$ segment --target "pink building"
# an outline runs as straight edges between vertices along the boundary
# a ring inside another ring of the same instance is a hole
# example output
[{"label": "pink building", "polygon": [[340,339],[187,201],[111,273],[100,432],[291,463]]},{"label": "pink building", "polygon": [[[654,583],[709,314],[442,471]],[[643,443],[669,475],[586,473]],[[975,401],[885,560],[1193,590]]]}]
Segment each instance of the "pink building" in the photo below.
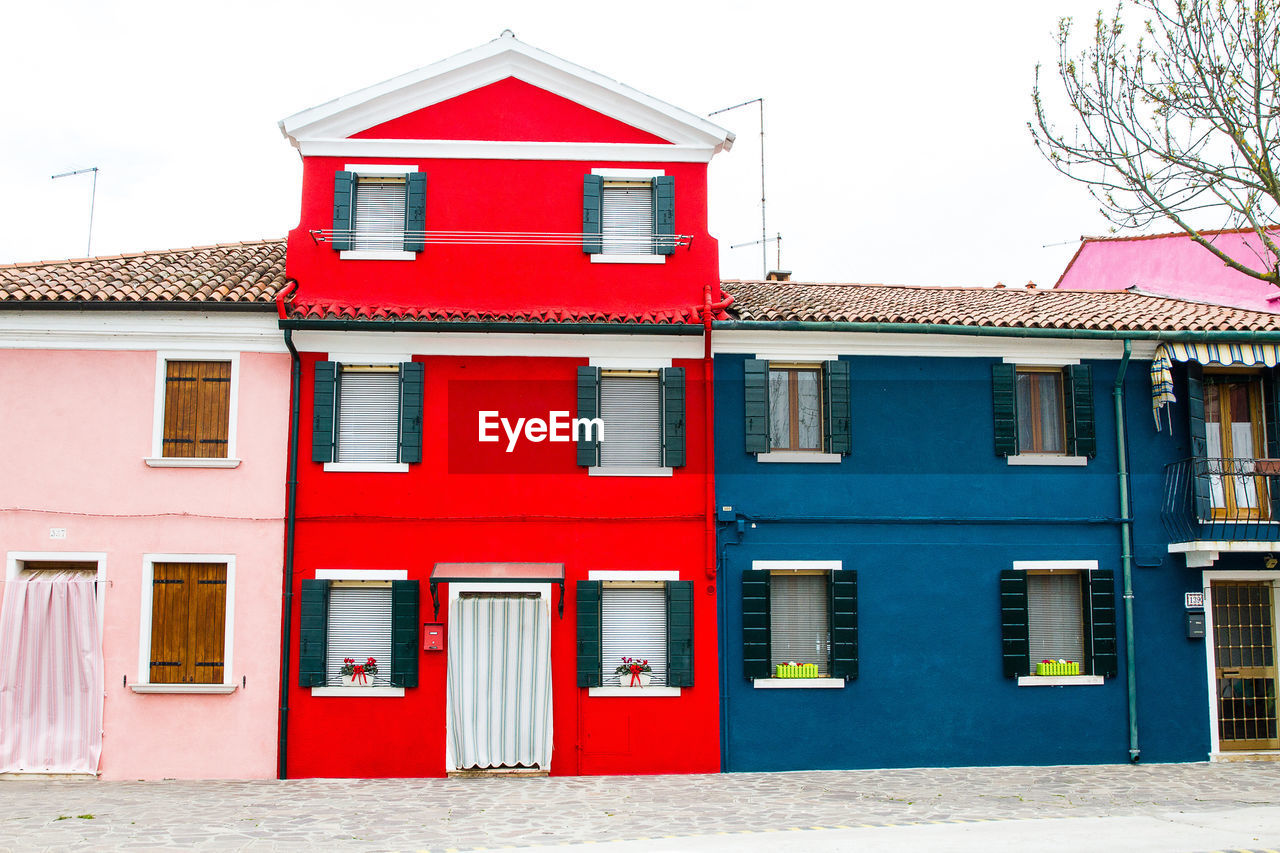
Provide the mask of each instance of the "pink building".
[{"label": "pink building", "polygon": [[105,779],[275,777],[279,680],[283,526],[290,362],[276,322],[274,297],[284,283],[282,242],[261,242],[142,254],[0,267],[0,446],[5,449],[0,506],[0,773],[96,773]]}]

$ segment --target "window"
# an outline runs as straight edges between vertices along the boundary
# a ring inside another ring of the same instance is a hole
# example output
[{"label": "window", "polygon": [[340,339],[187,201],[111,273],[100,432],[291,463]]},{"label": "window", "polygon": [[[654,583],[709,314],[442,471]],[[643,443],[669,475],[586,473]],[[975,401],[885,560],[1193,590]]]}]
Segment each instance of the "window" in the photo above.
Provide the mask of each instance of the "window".
[{"label": "window", "polygon": [[[769,687],[840,686],[844,680],[858,677],[857,607],[857,571],[842,569],[840,561],[753,561],[753,569],[743,572],[743,648],[745,676]],[[833,683],[817,683],[814,679],[837,680]]]},{"label": "window", "polygon": [[1060,370],[1049,368],[1019,368],[1016,372],[1017,428],[1020,448],[1023,452],[1065,454],[1063,384],[1063,374]]},{"label": "window", "polygon": [[394,365],[347,364],[334,361],[317,362],[314,392],[313,461],[328,463],[325,470],[368,471],[407,470],[407,465],[421,461],[424,369],[422,363],[409,361]]},{"label": "window", "polygon": [[852,450],[851,429],[850,365],[848,361],[833,360],[816,363],[795,363],[748,358],[744,365],[744,415],[746,452],[756,454],[759,462],[836,462]]},{"label": "window", "polygon": [[[622,579],[596,579],[577,582],[576,589],[578,659],[578,685],[584,687],[620,687],[615,671],[625,657],[648,660],[652,671],[649,689],[693,686],[693,582],[671,579],[653,579],[655,572],[592,572],[593,575],[622,576]],[[649,693],[649,695],[673,695],[670,690]]]},{"label": "window", "polygon": [[[401,688],[418,686],[418,632],[419,582],[404,579],[386,580],[385,573],[377,573],[334,570],[318,573],[336,576],[301,581],[299,682],[302,687],[335,688],[338,693],[367,690],[379,691],[370,695],[402,695]],[[348,657],[361,665],[371,657],[376,658],[378,673],[368,677],[368,684],[343,685],[341,668]]]},{"label": "window", "polygon": [[796,366],[769,364],[770,450],[821,450],[823,445],[821,390],[821,366]]},{"label": "window", "polygon": [[392,619],[392,598],[390,582],[334,581],[330,588],[327,624],[326,681],[331,686],[341,684],[343,663],[349,659],[363,665],[372,657],[378,665],[378,673],[364,677],[369,686],[390,686],[390,674]]},{"label": "window", "polygon": [[681,239],[674,233],[674,182],[672,177],[646,170],[598,170],[584,177],[583,210],[583,251],[591,256],[592,262],[635,262],[662,263]]},{"label": "window", "polygon": [[1060,367],[1027,366],[1002,363],[993,365],[993,400],[996,454],[1007,458],[1011,464],[1082,464],[1096,453],[1091,367],[1087,365]]},{"label": "window", "polygon": [[333,248],[343,253],[342,258],[362,259],[410,259],[425,247],[425,175],[415,171],[416,167],[368,165],[348,165],[348,169],[335,173],[333,225],[330,238]]},{"label": "window", "polygon": [[150,638],[148,658],[148,682],[153,685],[222,685],[226,679],[225,643],[227,622],[228,565],[224,563],[151,562]]},{"label": "window", "polygon": [[660,581],[644,587],[628,582],[606,582],[602,589],[601,614],[602,681],[611,687],[617,678],[615,671],[624,658],[647,660],[651,668],[651,686],[667,686],[667,634],[665,588]]},{"label": "window", "polygon": [[[1014,569],[1002,571],[1000,580],[1002,639],[1005,676],[1013,677],[1092,677],[1087,683],[1101,683],[1102,677],[1115,675],[1117,666],[1114,576],[1112,570],[1096,568],[1096,562],[1019,561]],[[1052,665],[1036,668],[1046,660]]]},{"label": "window", "polygon": [[1269,517],[1268,477],[1255,475],[1254,459],[1266,457],[1262,408],[1262,390],[1260,378],[1241,374],[1209,374],[1204,377],[1204,403],[1209,500],[1213,518],[1237,519]]},{"label": "window", "polygon": [[240,462],[235,456],[236,387],[239,361],[238,354],[216,358],[196,354],[161,352],[157,354],[156,391],[151,455],[144,460],[150,467],[236,467]]},{"label": "window", "polygon": [[576,434],[578,464],[592,469],[592,474],[645,475],[666,475],[685,464],[685,389],[683,368],[664,368],[656,370],[617,370],[582,366],[578,372],[578,418],[587,420],[598,419],[602,429],[589,435]]},{"label": "window", "polygon": [[827,678],[830,674],[830,610],[829,573],[820,572],[811,574],[781,573],[770,576],[770,662],[776,676],[781,674],[781,667],[796,664],[814,666],[813,676]]}]

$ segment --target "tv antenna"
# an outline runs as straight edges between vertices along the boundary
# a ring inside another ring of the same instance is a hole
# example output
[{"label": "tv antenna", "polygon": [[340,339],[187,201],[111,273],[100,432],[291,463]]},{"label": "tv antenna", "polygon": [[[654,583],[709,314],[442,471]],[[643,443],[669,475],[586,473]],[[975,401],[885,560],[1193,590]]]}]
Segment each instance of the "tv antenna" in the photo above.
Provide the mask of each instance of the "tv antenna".
[{"label": "tv antenna", "polygon": [[[773,238],[769,238],[731,245],[730,248],[733,249],[760,244],[767,246],[770,243],[774,243],[776,247],[776,264],[775,269],[782,270],[781,253],[782,238],[779,231]],[[768,271],[766,270],[763,278],[768,278]]]},{"label": "tv antenna", "polygon": [[92,233],[94,209],[96,198],[96,181],[99,168],[95,166],[87,168],[61,173],[51,176],[51,179],[55,179],[87,173],[93,174],[89,220],[88,237],[86,252],[86,258],[91,256]]},{"label": "tv antenna", "polygon": [[760,135],[761,210],[761,240],[730,247],[754,245],[758,242],[761,246],[762,254],[762,280],[767,277],[768,270],[767,255],[767,245],[769,241],[767,234],[766,216],[765,163],[764,143],[765,138],[764,103],[763,97],[758,97],[742,103],[710,112],[707,116],[712,116],[754,104],[759,106]]}]

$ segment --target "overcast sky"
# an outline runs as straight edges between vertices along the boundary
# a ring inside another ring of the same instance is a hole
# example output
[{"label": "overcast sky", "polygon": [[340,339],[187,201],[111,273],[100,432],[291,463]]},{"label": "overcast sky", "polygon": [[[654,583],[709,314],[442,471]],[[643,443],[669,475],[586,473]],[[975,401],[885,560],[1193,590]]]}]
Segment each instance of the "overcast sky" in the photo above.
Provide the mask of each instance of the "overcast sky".
[{"label": "overcast sky", "polygon": [[[1059,15],[1074,15],[1087,35],[1102,0],[979,0],[975,3],[757,2],[427,2],[94,2],[49,1],[8,5],[0,64],[2,87],[0,263],[84,256],[88,226],[90,175],[50,180],[54,173],[99,166],[92,249],[95,255],[282,236],[297,223],[301,161],[276,127],[280,118],[483,43],[509,27],[526,42],[700,115],[762,95],[765,100],[768,231],[783,234],[782,264],[797,280],[971,285],[1053,283],[1084,235],[1108,231],[1085,189],[1058,174],[1038,156],[1027,129],[1035,62],[1054,68],[1053,34]],[[758,112],[752,106],[712,118],[738,135],[733,150],[712,160],[710,231],[720,239],[722,276],[753,279],[761,273],[760,247],[729,248],[760,237]]]}]

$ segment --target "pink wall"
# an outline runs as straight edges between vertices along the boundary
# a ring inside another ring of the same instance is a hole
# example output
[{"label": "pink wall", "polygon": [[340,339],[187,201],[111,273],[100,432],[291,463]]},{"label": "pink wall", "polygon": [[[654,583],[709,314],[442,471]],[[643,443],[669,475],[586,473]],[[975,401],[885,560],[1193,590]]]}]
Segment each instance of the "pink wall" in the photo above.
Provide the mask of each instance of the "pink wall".
[{"label": "pink wall", "polygon": [[[275,775],[284,494],[290,361],[285,354],[243,353],[240,357],[237,469],[150,468],[142,460],[151,454],[157,353],[0,349],[0,388],[5,389],[0,414],[0,446],[6,447],[5,476],[0,481],[0,551],[101,552],[106,553],[103,641],[105,682],[104,737],[100,773],[106,779],[187,778],[269,778]],[[227,695],[140,695],[122,685],[147,678],[139,669],[144,553],[235,555],[235,587],[228,611],[233,620],[232,669],[225,678],[248,684]],[[53,527],[66,528],[66,539],[50,540]]]}]

